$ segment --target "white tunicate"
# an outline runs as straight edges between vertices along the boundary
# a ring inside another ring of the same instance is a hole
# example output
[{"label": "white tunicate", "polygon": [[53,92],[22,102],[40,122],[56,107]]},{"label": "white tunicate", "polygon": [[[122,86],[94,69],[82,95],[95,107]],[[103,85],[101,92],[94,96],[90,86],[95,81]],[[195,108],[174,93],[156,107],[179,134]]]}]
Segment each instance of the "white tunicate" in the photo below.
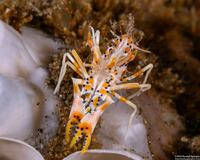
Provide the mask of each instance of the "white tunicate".
[{"label": "white tunicate", "polygon": [[[44,138],[45,145],[49,140],[55,134],[58,127],[58,122],[56,116],[56,100],[52,93],[52,89],[47,89],[44,83],[48,75],[44,67],[46,67],[49,62],[49,57],[54,53],[58,51],[57,48],[60,46],[43,33],[27,27],[23,27],[23,36],[21,35],[9,25],[0,20],[0,82],[1,86],[0,91],[0,121],[0,136],[10,137],[23,140],[35,135],[35,131],[42,126],[43,132],[37,139]],[[51,118],[45,119],[46,114]],[[34,140],[30,143],[35,144]],[[34,145],[40,145],[39,143]]]},{"label": "white tunicate", "polygon": [[56,43],[51,39],[48,37],[43,33],[34,29],[26,27],[23,27],[23,36],[21,35],[15,30],[10,26],[0,20],[0,55],[0,73],[13,76],[19,76],[29,80],[29,78],[35,70],[39,67],[46,67],[48,64],[50,60],[50,56],[54,53],[58,52],[57,48],[61,45],[57,43]]},{"label": "white tunicate", "polygon": [[55,41],[46,34],[44,32],[37,30],[36,29],[24,26],[23,28],[23,32],[22,36],[24,40],[26,40],[27,43],[30,44],[31,48],[34,49],[34,54],[37,58],[38,56],[36,64],[41,67],[42,66],[44,67],[48,65],[51,59],[51,56],[52,54],[60,52],[57,48],[61,46],[61,44]]},{"label": "white tunicate", "polygon": [[9,138],[1,137],[0,138],[0,159],[3,160],[44,160],[44,159],[40,153],[35,149],[29,145],[22,141]]},{"label": "white tunicate", "polygon": [[145,155],[150,154],[148,147],[147,138],[146,132],[147,133],[145,125],[142,123],[137,123],[133,125],[132,126],[130,129],[127,140],[126,139],[127,144],[128,144],[132,147],[134,148],[135,152],[141,155]]},{"label": "white tunicate", "polygon": [[140,156],[134,153],[131,153],[127,151],[119,150],[88,150],[83,154],[80,153],[82,152],[76,152],[65,158],[62,160],[95,160],[93,159],[98,160],[144,160]]},{"label": "white tunicate", "polygon": [[13,78],[0,74],[0,129],[0,136],[22,139],[29,136],[37,128],[40,122],[43,110],[42,105],[43,107],[42,98],[43,100],[43,95],[41,91],[35,86],[29,83],[22,78],[14,77]]},{"label": "white tunicate", "polygon": [[6,24],[2,21],[0,21],[0,73],[2,73],[11,76],[19,76],[24,78],[28,78],[30,75],[32,71],[36,66],[36,61],[38,61],[37,57],[35,57],[31,48],[28,43],[24,40],[20,34],[10,26]]},{"label": "white tunicate", "polygon": [[[103,149],[111,149],[124,150],[124,149],[138,154],[142,156],[146,156],[147,155],[151,160],[151,155],[149,149],[147,141],[147,133],[146,128],[143,122],[143,119],[141,115],[136,115],[133,119],[130,127],[128,133],[126,141],[125,139],[125,135],[129,120],[130,117],[133,111],[133,110],[130,106],[119,100],[113,97],[112,97],[115,102],[108,107],[101,117],[102,118],[101,129],[100,127],[98,136],[99,138],[103,143]],[[122,90],[118,93],[124,97],[127,97],[125,90]]]}]

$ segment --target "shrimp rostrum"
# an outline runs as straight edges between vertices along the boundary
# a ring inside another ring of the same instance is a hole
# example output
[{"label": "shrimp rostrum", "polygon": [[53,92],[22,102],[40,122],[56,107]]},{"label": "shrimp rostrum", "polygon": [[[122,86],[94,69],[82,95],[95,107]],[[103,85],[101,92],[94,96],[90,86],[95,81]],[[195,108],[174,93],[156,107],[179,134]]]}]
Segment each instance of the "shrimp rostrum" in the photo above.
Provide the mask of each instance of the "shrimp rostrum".
[{"label": "shrimp rostrum", "polygon": [[[153,67],[152,63],[148,65],[134,74],[128,77],[124,78],[124,74],[127,70],[127,66],[130,61],[134,60],[138,50],[145,51],[141,49],[134,44],[130,35],[117,36],[115,40],[112,41],[106,51],[102,55],[99,48],[99,42],[100,32],[98,29],[95,34],[93,27],[90,27],[91,30],[88,34],[88,44],[90,48],[91,52],[93,56],[91,63],[84,63],[74,49],[71,51],[72,55],[66,52],[63,57],[62,65],[57,85],[55,89],[54,94],[56,94],[59,90],[60,85],[64,76],[66,72],[67,66],[71,67],[76,73],[83,78],[72,78],[73,84],[73,102],[70,113],[69,120],[67,124],[66,131],[66,140],[69,141],[71,132],[73,127],[75,127],[75,133],[72,140],[70,146],[72,146],[83,136],[85,136],[84,147],[83,145],[82,154],[86,151],[90,144],[91,136],[100,117],[109,105],[113,103],[111,95],[122,101],[134,109],[131,115],[128,125],[125,138],[126,138],[131,122],[137,111],[137,108],[135,104],[116,93],[115,91],[122,89],[132,89],[137,88],[140,90],[134,95],[139,95],[140,93],[150,89],[151,85],[146,83],[149,74]],[[144,79],[142,83],[126,83],[129,81],[139,76],[144,72],[146,73]],[[65,61],[67,57],[70,61]],[[88,70],[85,68],[89,68]]]}]

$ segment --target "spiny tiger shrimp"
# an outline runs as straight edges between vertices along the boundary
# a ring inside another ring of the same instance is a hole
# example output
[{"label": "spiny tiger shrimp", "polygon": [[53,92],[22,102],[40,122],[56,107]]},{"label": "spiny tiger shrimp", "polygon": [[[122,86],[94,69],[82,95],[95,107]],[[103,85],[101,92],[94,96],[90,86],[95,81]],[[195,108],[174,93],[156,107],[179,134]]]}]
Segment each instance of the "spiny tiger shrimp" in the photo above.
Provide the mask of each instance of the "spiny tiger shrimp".
[{"label": "spiny tiger shrimp", "polygon": [[[122,101],[132,107],[134,111],[131,115],[126,132],[126,139],[131,122],[137,111],[137,107],[135,104],[121,96],[114,91],[124,89],[131,89],[138,88],[139,90],[134,96],[139,94],[151,88],[151,84],[146,84],[147,79],[153,67],[152,63],[148,65],[131,76],[124,78],[124,74],[127,70],[127,66],[130,61],[133,61],[138,51],[138,50],[145,51],[135,45],[132,40],[132,37],[128,34],[116,37],[116,39],[112,41],[106,51],[102,55],[99,47],[100,32],[98,29],[95,33],[93,28],[90,26],[91,31],[88,34],[88,40],[87,44],[89,45],[91,52],[93,56],[93,60],[89,63],[83,63],[81,59],[74,49],[72,52],[73,57],[69,53],[65,53],[63,57],[61,69],[57,85],[54,91],[55,95],[59,90],[60,85],[65,74],[67,66],[70,66],[76,73],[83,78],[72,78],[73,84],[73,102],[70,113],[69,120],[67,124],[66,131],[66,140],[69,141],[71,131],[75,124],[75,132],[74,136],[70,145],[71,147],[85,134],[85,139],[83,148],[82,153],[86,151],[90,144],[91,136],[100,117],[109,105],[113,103],[111,95]],[[142,83],[125,83],[128,81],[132,80],[140,75],[145,72],[146,72],[144,79]],[[70,61],[66,62],[66,56]],[[89,67],[89,70],[87,71],[86,67]]]}]

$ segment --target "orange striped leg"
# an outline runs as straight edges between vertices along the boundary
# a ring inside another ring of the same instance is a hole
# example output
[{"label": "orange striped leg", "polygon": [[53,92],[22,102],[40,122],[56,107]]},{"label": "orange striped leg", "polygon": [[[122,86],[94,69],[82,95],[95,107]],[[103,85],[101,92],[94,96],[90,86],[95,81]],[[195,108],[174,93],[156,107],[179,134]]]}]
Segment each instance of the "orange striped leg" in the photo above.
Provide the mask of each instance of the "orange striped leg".
[{"label": "orange striped leg", "polygon": [[74,59],[69,53],[66,53],[67,57],[68,57],[75,67],[81,71],[80,67]]},{"label": "orange striped leg", "polygon": [[72,53],[75,59],[79,65],[82,72],[84,76],[84,77],[88,77],[88,74],[86,69],[81,59],[75,50],[72,50]]},{"label": "orange striped leg", "polygon": [[[93,67],[94,69],[96,65],[97,64],[93,62],[91,63],[84,63],[85,68],[86,67],[90,67],[91,69],[90,70],[91,72]],[[90,72],[89,73],[90,75]]]},{"label": "orange striped leg", "polygon": [[139,88],[143,90],[146,90],[150,88],[151,86],[151,84],[146,84],[132,83],[124,83],[126,84],[121,84],[112,86],[110,87],[110,91],[119,90],[124,89],[128,89]]},{"label": "orange striped leg", "polygon": [[109,90],[113,91],[114,90],[127,89],[140,88],[140,90],[128,97],[129,100],[130,96],[132,98],[137,95],[138,95],[142,92],[144,92],[149,89],[151,88],[151,84],[146,84],[132,83],[127,83],[125,84],[116,85],[109,88],[111,89]]},{"label": "orange striped leg", "polygon": [[[86,78],[84,77],[88,76],[87,72],[84,65],[82,61],[78,55],[75,50],[72,50],[72,53],[76,60],[75,62],[74,58],[68,53],[66,53],[66,56],[70,59],[73,64],[81,73],[81,75],[78,73],[81,77]],[[77,63],[78,61],[78,65]]]},{"label": "orange striped leg", "polygon": [[92,67],[93,66],[92,62],[91,64],[84,63],[84,66],[87,67]]},{"label": "orange striped leg", "polygon": [[137,106],[133,103],[121,96],[115,92],[113,91],[111,91],[112,96],[113,95],[120,100],[132,107],[134,110],[130,117],[128,125],[125,136],[125,141],[127,138],[128,130],[129,130],[132,120],[135,115],[137,111]]},{"label": "orange striped leg", "polygon": [[121,66],[125,65],[125,66],[131,61],[134,59],[138,51],[136,49],[132,54],[132,51],[130,51],[128,56],[125,56],[119,59],[117,62],[116,66]]},{"label": "orange striped leg", "polygon": [[59,77],[58,82],[54,91],[54,95],[55,94],[59,91],[60,85],[64,76],[66,72],[67,66],[70,66],[75,72],[81,76],[83,76],[82,72],[74,66],[71,62],[68,61],[66,62],[62,65]]},{"label": "orange striped leg", "polygon": [[87,135],[85,137],[84,145],[81,153],[83,154],[86,151],[90,144],[91,138],[91,136],[98,121],[100,117],[108,106],[112,103],[113,103],[113,100],[112,100],[110,95],[109,94],[106,98],[106,102],[97,108],[93,113],[87,113],[83,118],[81,121],[82,122],[78,124],[76,129],[75,132],[76,134],[74,136],[70,145],[72,147],[82,136],[83,134]]},{"label": "orange striped leg", "polygon": [[[150,64],[148,65],[142,69],[131,76],[126,78],[124,78],[120,81],[125,82],[126,82],[133,79],[137,77],[143,73],[146,72],[146,74],[142,84],[146,84],[147,79],[153,67],[153,64]],[[136,93],[128,97],[128,99],[130,99],[137,95],[138,95],[142,92],[146,91],[147,90],[151,88],[149,87],[150,88],[143,87],[145,88],[142,88]]]},{"label": "orange striped leg", "polygon": [[[72,56],[68,53],[66,53],[66,56],[70,59],[73,64],[77,69],[75,71],[83,78],[84,78],[88,75],[84,73],[87,72],[80,58],[76,52],[74,51],[76,50],[72,50],[72,52],[77,61],[77,63]],[[79,64],[77,64],[78,61]]]},{"label": "orange striped leg", "polygon": [[83,77],[83,75],[81,71],[76,67],[75,68],[76,64],[75,62],[75,67],[71,62],[67,61],[69,62],[65,62],[66,60],[66,56],[70,53],[65,53],[63,57],[61,69],[57,85],[54,91],[54,95],[55,94],[59,91],[60,85],[64,76],[66,72],[66,67],[69,66],[82,77]]},{"label": "orange striped leg", "polygon": [[[75,50],[72,50],[72,53],[76,60],[75,62],[74,58],[68,53],[65,53],[63,57],[61,70],[60,73],[57,85],[54,91],[54,94],[56,94],[59,90],[60,85],[64,76],[65,75],[67,66],[69,66],[78,74],[82,77],[84,78],[88,76],[88,74],[84,65],[82,61],[78,55]],[[66,56],[71,60],[71,62],[67,61],[68,62],[64,62],[66,61]]]},{"label": "orange striped leg", "polygon": [[124,78],[120,81],[125,82],[126,82],[131,80],[137,77],[146,71],[147,71],[147,72],[144,79],[143,84],[145,84],[150,72],[151,72],[152,68],[153,68],[153,64],[150,64],[148,65],[134,74],[132,76]]}]

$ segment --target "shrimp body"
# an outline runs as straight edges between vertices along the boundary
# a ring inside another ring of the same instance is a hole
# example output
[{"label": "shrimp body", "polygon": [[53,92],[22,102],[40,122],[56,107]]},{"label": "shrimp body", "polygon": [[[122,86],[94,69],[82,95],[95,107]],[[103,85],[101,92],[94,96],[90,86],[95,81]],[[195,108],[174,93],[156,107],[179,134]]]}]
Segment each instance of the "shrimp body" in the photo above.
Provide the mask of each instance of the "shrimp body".
[{"label": "shrimp body", "polygon": [[[81,79],[72,78],[73,82],[74,92],[74,98],[69,118],[66,129],[66,140],[69,141],[71,130],[75,123],[75,133],[70,146],[72,146],[85,134],[85,139],[84,146],[82,150],[82,154],[86,151],[90,144],[91,136],[100,117],[109,105],[114,102],[110,96],[112,95],[124,102],[133,108],[134,110],[130,118],[126,133],[126,137],[132,120],[138,110],[135,104],[116,93],[114,90],[139,88],[139,91],[135,93],[138,95],[143,92],[149,89],[151,85],[146,83],[148,76],[154,65],[150,64],[145,67],[131,76],[130,77],[122,78],[126,70],[127,72],[127,66],[130,61],[134,60],[138,50],[146,51],[136,46],[133,42],[131,36],[127,35],[117,36],[117,38],[110,43],[104,54],[101,54],[99,47],[99,41],[100,33],[97,29],[96,34],[91,26],[91,32],[88,33],[88,44],[93,55],[93,60],[89,64],[83,63],[78,55],[75,50],[72,50],[73,58],[69,53],[65,53],[63,57],[62,66],[59,78],[58,83],[55,89],[54,94],[58,92],[60,85],[65,74],[67,66],[69,66],[78,74],[83,78]],[[142,84],[136,83],[123,83],[135,78],[140,75],[145,72],[146,72],[145,78]],[[66,58],[67,57],[71,60],[66,62]],[[86,67],[89,67],[89,71],[86,70]],[[79,85],[83,87],[80,89]]]}]

